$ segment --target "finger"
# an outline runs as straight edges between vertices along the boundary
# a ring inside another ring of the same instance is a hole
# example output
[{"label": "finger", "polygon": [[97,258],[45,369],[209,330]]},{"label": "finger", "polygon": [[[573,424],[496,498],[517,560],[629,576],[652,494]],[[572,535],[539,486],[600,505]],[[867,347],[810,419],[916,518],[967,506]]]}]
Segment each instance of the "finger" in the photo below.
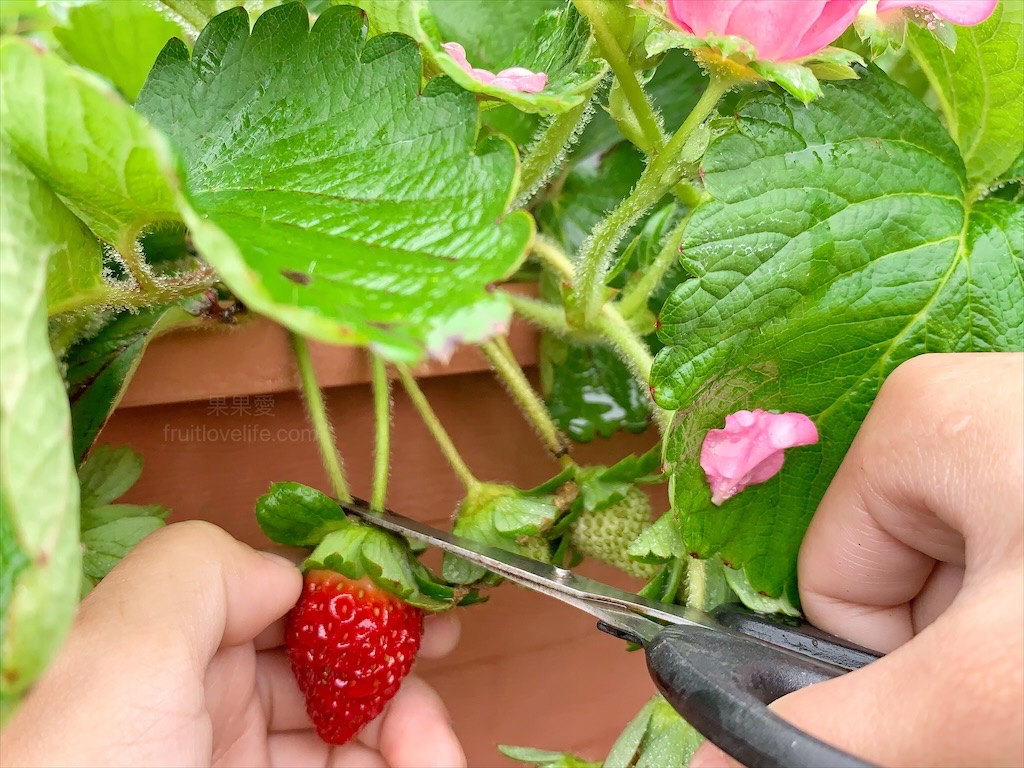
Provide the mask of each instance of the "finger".
[{"label": "finger", "polygon": [[[996,589],[991,584],[965,588],[944,615],[910,642],[866,668],[796,692],[773,703],[772,709],[810,734],[876,764],[888,766],[1007,766],[1024,764],[1024,739],[1020,727],[1020,699],[1024,685],[1020,662],[1024,652],[1024,571],[1018,564],[1005,572],[1005,578],[1015,580],[1012,590]],[[715,749],[702,747],[690,765],[707,768],[735,765]]]},{"label": "finger", "polygon": [[[296,567],[282,558],[257,552],[211,524],[193,521],[171,525],[149,536],[126,557],[83,603],[80,619],[82,633],[101,633],[111,658],[118,658],[121,643],[137,648],[163,647],[168,654],[177,649],[194,656],[201,669],[219,648],[251,641],[295,604],[301,589],[301,575]],[[149,667],[152,661],[144,654],[142,661]],[[110,626],[119,626],[118,633],[109,633]]]},{"label": "finger", "polygon": [[443,613],[428,615],[424,623],[424,633],[418,655],[424,658],[439,658],[451,653],[457,645],[461,632],[460,622],[454,612]]},{"label": "finger", "polygon": [[466,765],[465,756],[451,725],[446,709],[437,693],[418,677],[410,676],[404,680],[398,693],[382,714],[367,726],[358,736],[359,741],[372,748],[378,749],[388,765],[394,768],[458,768]]},{"label": "finger", "polygon": [[275,732],[299,730],[311,728],[312,724],[306,711],[304,698],[295,680],[288,657],[284,651],[280,649],[258,652],[256,662],[256,685],[263,710],[266,714],[268,731]]},{"label": "finger", "polygon": [[272,623],[256,636],[254,640],[254,644],[257,651],[263,651],[278,648],[284,645],[286,626],[286,618],[282,618]]},{"label": "finger", "polygon": [[[1006,557],[1021,538],[1021,520],[1005,511],[1018,503],[1024,488],[1019,468],[1024,456],[1024,355],[966,355],[922,356],[900,367],[886,382],[823,499],[803,542],[799,567],[801,596],[807,616],[821,628],[879,650],[891,650],[914,635],[914,600],[925,588],[937,561],[961,567],[965,564],[965,540],[970,540],[973,560],[979,564]],[[978,407],[970,394],[982,379],[994,394],[990,407]]]}]

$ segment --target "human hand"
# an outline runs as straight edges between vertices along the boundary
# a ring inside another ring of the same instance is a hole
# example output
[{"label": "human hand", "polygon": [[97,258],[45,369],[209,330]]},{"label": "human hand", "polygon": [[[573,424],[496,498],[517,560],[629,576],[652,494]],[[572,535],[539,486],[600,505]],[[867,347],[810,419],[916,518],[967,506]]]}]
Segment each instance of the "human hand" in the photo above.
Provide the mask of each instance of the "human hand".
[{"label": "human hand", "polygon": [[[312,729],[283,648],[283,615],[295,604],[303,584],[298,568],[284,559],[261,554],[208,523],[188,522],[169,526],[142,541],[84,601],[63,650],[3,732],[0,742],[0,764],[7,766],[351,766],[412,768],[464,766],[465,760],[439,697],[421,680],[410,675],[383,714],[348,745],[331,748],[320,740]],[[459,628],[453,617],[441,616],[429,619],[419,655],[440,656],[454,648]]]},{"label": "human hand", "polygon": [[[773,703],[772,709],[811,734],[872,762],[888,766],[1024,765],[1024,483],[1024,354],[952,354],[920,356],[899,367],[887,380],[822,501],[800,550],[799,589],[806,617],[823,630],[889,654],[862,670],[795,692]],[[691,768],[716,768],[737,764],[706,743],[691,760]]]}]

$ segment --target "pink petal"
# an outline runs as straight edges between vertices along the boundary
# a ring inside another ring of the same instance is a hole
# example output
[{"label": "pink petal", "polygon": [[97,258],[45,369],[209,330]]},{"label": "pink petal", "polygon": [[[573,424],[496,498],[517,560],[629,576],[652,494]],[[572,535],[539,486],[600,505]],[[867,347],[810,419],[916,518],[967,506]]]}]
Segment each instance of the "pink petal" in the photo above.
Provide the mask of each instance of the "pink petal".
[{"label": "pink petal", "polygon": [[741,410],[727,416],[725,428],[709,430],[702,445],[700,461],[712,491],[712,502],[718,506],[750,485],[764,482],[778,473],[784,464],[784,449],[818,443],[817,429],[808,417],[799,413],[786,413],[778,414],[756,409],[752,411]]},{"label": "pink petal", "polygon": [[943,19],[957,25],[966,26],[973,26],[986,20],[993,12],[997,4],[997,0],[879,0],[877,7],[877,13],[906,8],[916,8],[931,12]]},{"label": "pink petal", "polygon": [[793,58],[808,56],[819,51],[839,38],[854,21],[861,8],[864,4],[864,0],[830,0],[825,6],[821,13],[804,35],[798,45],[792,49]]},{"label": "pink petal", "polygon": [[465,50],[460,44],[453,42],[443,43],[442,47],[455,62],[475,80],[483,84],[491,85],[513,91],[529,93],[535,93],[543,90],[547,84],[547,77],[545,73],[536,73],[521,67],[514,67],[503,70],[496,75],[488,70],[480,68],[474,68],[468,61]]},{"label": "pink petal", "polygon": [[464,47],[457,43],[452,42],[442,44],[442,48],[464,69],[468,72],[471,68]]},{"label": "pink petal", "polygon": [[514,67],[500,71],[495,78],[493,84],[511,90],[528,93],[536,93],[542,91],[546,87],[548,80],[546,73],[534,73],[526,68]]},{"label": "pink petal", "polygon": [[669,17],[683,29],[699,37],[711,35],[743,37],[754,46],[759,59],[781,61],[811,55],[835,40],[853,21],[865,0],[669,0]]}]

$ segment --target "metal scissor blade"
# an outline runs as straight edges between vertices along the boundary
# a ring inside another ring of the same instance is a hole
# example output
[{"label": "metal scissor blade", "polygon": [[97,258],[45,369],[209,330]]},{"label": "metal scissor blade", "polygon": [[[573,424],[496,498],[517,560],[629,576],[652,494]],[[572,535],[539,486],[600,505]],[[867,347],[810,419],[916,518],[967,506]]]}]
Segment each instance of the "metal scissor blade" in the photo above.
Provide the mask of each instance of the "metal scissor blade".
[{"label": "metal scissor blade", "polygon": [[572,571],[536,561],[497,547],[489,546],[448,532],[442,531],[389,511],[379,512],[371,510],[364,502],[341,503],[344,510],[376,526],[397,534],[418,539],[487,569],[498,575],[565,602],[596,617],[603,622],[644,643],[650,640],[665,624],[697,625],[728,632],[712,616],[693,609],[659,603],[577,574]]}]

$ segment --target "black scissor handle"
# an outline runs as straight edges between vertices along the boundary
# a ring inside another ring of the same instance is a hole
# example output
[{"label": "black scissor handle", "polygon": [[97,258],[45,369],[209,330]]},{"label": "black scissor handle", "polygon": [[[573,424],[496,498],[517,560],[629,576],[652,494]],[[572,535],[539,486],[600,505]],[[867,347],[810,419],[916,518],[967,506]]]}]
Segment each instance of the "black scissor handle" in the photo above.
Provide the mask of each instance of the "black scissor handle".
[{"label": "black scissor handle", "polygon": [[652,678],[669,703],[699,732],[732,757],[750,768],[871,768],[869,764],[821,741],[781,719],[767,708],[767,704],[790,692],[843,674],[846,669],[764,644],[745,636],[717,631],[700,626],[676,625],[664,629],[646,647],[647,664]]}]

